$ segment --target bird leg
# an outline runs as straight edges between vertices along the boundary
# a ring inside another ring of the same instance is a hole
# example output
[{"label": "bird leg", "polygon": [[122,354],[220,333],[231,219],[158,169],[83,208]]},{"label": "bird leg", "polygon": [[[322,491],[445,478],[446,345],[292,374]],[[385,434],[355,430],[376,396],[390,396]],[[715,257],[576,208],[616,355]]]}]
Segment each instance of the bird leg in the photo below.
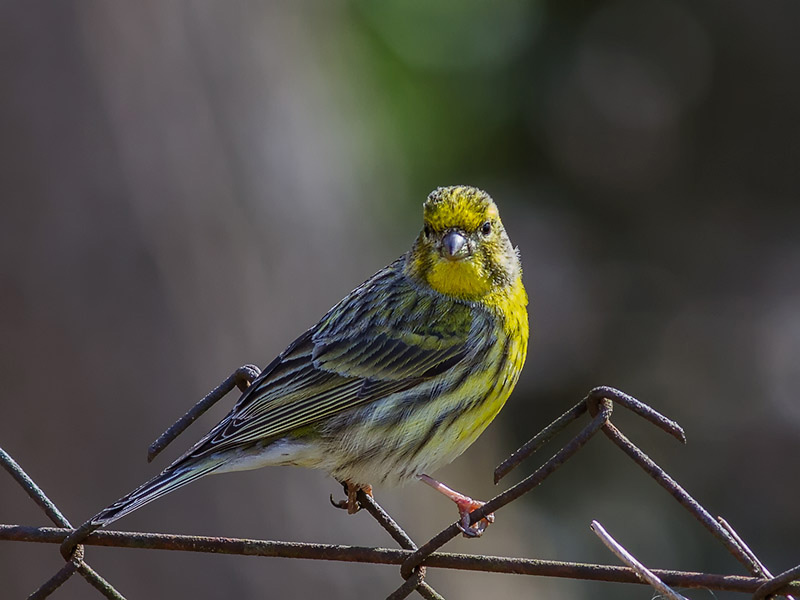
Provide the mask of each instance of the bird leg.
[{"label": "bird leg", "polygon": [[470,524],[470,513],[475,510],[483,506],[484,502],[475,500],[458,492],[453,490],[440,482],[423,473],[419,479],[455,502],[458,508],[460,519],[458,526],[464,536],[468,538],[481,536],[488,525],[494,522],[494,515],[492,512],[474,524]]},{"label": "bird leg", "polygon": [[334,507],[347,510],[349,514],[354,514],[359,511],[361,507],[357,499],[358,492],[362,490],[372,498],[373,494],[371,485],[365,484],[355,484],[348,480],[348,481],[341,482],[347,495],[347,499],[338,501],[339,502],[333,500],[333,494],[330,498],[331,503]]}]

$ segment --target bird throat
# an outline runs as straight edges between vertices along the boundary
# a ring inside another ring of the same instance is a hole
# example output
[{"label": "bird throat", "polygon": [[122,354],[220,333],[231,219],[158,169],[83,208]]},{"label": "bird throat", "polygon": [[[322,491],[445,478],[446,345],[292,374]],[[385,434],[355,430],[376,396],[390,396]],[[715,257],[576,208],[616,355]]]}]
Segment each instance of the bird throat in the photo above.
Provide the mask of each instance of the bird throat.
[{"label": "bird throat", "polygon": [[477,260],[435,260],[425,274],[428,284],[435,290],[443,294],[469,300],[476,300],[484,296],[492,290],[491,276]]}]

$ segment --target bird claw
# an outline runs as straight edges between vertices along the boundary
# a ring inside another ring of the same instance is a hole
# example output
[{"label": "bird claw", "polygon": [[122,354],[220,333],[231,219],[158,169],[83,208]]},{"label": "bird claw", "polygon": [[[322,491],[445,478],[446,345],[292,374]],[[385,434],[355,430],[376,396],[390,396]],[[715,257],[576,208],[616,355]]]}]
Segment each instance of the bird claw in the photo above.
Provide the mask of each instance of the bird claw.
[{"label": "bird claw", "polygon": [[421,474],[417,477],[423,482],[449,498],[457,505],[460,517],[456,524],[466,538],[471,538],[480,537],[490,523],[494,523],[494,514],[490,513],[474,524],[471,524],[470,513],[484,506],[484,502],[475,500],[450,488],[442,483],[425,474]]},{"label": "bird claw", "polygon": [[371,485],[364,485],[354,484],[348,481],[344,482],[341,482],[347,495],[347,498],[339,501],[334,501],[332,493],[330,496],[330,501],[333,506],[340,509],[346,509],[349,514],[354,514],[361,510],[361,505],[358,500],[358,492],[363,491],[371,497],[373,494]]},{"label": "bird claw", "polygon": [[485,518],[473,525],[468,525],[470,519],[466,518],[466,525],[463,519],[457,523],[457,527],[462,533],[463,537],[470,539],[476,538],[481,536],[489,523]]},{"label": "bird claw", "polygon": [[346,499],[341,500],[337,501],[334,500],[333,494],[330,494],[330,502],[333,507],[340,509],[347,510],[348,508],[348,500]]},{"label": "bird claw", "polygon": [[488,526],[495,521],[494,513],[490,513],[475,523],[471,525],[470,513],[475,510],[483,506],[484,502],[473,500],[465,496],[463,500],[456,501],[461,519],[456,523],[465,538],[475,538],[480,537]]}]

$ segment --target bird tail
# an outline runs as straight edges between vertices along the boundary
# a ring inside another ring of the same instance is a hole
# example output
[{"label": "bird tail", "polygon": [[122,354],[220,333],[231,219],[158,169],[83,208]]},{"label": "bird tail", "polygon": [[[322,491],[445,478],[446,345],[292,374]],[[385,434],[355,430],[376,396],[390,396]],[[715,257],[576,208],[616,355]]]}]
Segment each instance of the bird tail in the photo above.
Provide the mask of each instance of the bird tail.
[{"label": "bird tail", "polygon": [[93,529],[101,528],[134,511],[152,501],[217,470],[222,465],[224,461],[205,458],[202,462],[191,464],[182,464],[170,466],[161,473],[123,497],[94,516],[87,524],[91,523]]}]

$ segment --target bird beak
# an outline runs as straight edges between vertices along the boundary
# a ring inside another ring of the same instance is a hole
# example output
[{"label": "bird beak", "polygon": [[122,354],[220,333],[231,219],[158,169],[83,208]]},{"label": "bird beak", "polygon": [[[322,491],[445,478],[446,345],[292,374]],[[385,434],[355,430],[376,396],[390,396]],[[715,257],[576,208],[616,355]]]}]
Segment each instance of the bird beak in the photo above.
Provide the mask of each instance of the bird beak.
[{"label": "bird beak", "polygon": [[469,249],[466,238],[458,230],[451,230],[446,233],[442,239],[443,256],[449,260],[458,260],[463,258],[469,254]]}]

